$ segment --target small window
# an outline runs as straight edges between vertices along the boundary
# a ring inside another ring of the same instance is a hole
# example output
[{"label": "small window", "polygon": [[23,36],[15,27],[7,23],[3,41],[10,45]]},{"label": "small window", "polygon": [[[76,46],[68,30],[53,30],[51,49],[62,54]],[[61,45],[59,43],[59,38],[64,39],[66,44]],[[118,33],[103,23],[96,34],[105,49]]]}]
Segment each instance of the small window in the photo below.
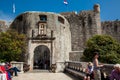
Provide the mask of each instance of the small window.
[{"label": "small window", "polygon": [[47,21],[47,16],[45,15],[39,15],[40,19],[40,21]]},{"label": "small window", "polygon": [[91,27],[92,23],[92,18],[90,14],[88,16],[88,25],[90,25]]},{"label": "small window", "polygon": [[17,20],[22,21],[23,20],[23,16],[19,16],[18,15]]},{"label": "small window", "polygon": [[115,23],[114,30],[116,33],[118,29],[118,27]]},{"label": "small window", "polygon": [[64,24],[64,19],[62,17],[58,16],[58,21],[63,24]]}]

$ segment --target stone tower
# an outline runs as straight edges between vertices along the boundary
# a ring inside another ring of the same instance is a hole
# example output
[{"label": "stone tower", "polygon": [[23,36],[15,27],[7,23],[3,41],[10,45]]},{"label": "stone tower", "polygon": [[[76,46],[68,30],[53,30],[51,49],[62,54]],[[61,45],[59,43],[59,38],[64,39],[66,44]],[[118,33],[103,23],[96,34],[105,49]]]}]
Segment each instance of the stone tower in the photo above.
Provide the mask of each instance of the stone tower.
[{"label": "stone tower", "polygon": [[91,37],[96,34],[101,34],[101,28],[100,13],[100,6],[97,4],[96,3],[93,7],[93,10],[81,11],[81,12],[77,14],[74,12],[65,12],[61,13],[68,21],[70,25],[71,36],[72,46],[72,51],[76,51],[78,52],[82,50],[84,50],[85,46],[85,42]]},{"label": "stone tower", "polygon": [[100,5],[99,4],[95,4],[93,8],[94,10],[94,12],[100,13]]},{"label": "stone tower", "polygon": [[101,34],[102,30],[101,32],[101,27],[100,14],[100,5],[99,4],[95,4],[93,8],[94,8],[95,16],[96,22],[97,24],[96,25],[98,34]]},{"label": "stone tower", "polygon": [[63,71],[65,66],[64,63],[64,62],[69,60],[69,53],[71,50],[71,35],[69,27],[71,27],[70,26],[67,20],[62,15],[53,13],[45,12],[27,12],[20,14],[13,22],[10,27],[16,29],[19,33],[23,33],[27,35],[28,41],[28,51],[27,49],[28,55],[28,59],[27,61],[29,65],[30,63],[30,69],[33,70],[34,68],[45,69],[49,69],[52,64],[56,64],[57,66],[56,72],[58,72]]}]

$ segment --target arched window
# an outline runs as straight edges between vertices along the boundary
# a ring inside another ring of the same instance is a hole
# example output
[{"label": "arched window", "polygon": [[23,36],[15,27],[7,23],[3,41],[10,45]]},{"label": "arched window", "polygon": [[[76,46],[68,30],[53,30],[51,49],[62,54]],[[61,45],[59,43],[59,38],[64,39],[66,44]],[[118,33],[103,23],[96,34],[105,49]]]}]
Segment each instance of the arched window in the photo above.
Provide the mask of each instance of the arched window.
[{"label": "arched window", "polygon": [[58,21],[63,24],[64,24],[64,19],[62,17],[58,16]]},{"label": "arched window", "polygon": [[21,15],[17,17],[18,22],[19,21],[22,21],[23,20],[23,16]]}]

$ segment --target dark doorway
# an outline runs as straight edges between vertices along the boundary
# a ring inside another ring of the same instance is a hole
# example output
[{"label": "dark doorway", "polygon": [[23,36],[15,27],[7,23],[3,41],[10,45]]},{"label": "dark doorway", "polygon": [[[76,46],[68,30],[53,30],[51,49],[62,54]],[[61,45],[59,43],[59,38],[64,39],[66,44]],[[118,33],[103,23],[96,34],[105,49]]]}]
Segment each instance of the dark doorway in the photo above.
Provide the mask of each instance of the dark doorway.
[{"label": "dark doorway", "polygon": [[48,47],[44,45],[39,45],[41,46],[37,46],[34,51],[34,66],[33,64],[34,67],[32,68],[37,69],[49,69],[50,67],[50,51]]}]

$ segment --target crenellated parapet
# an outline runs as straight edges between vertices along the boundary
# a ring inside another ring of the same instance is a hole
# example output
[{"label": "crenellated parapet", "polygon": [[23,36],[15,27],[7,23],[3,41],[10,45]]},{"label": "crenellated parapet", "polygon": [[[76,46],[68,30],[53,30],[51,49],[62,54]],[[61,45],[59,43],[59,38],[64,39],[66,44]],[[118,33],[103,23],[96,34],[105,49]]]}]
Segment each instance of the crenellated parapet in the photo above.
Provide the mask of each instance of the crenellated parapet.
[{"label": "crenellated parapet", "polygon": [[66,17],[73,15],[76,15],[76,12],[74,11],[72,12],[65,12],[59,13],[62,15]]},{"label": "crenellated parapet", "polygon": [[116,21],[107,21],[101,22],[102,32],[103,34],[107,34],[110,35],[119,41],[120,41],[120,21],[118,20],[114,20]]}]

